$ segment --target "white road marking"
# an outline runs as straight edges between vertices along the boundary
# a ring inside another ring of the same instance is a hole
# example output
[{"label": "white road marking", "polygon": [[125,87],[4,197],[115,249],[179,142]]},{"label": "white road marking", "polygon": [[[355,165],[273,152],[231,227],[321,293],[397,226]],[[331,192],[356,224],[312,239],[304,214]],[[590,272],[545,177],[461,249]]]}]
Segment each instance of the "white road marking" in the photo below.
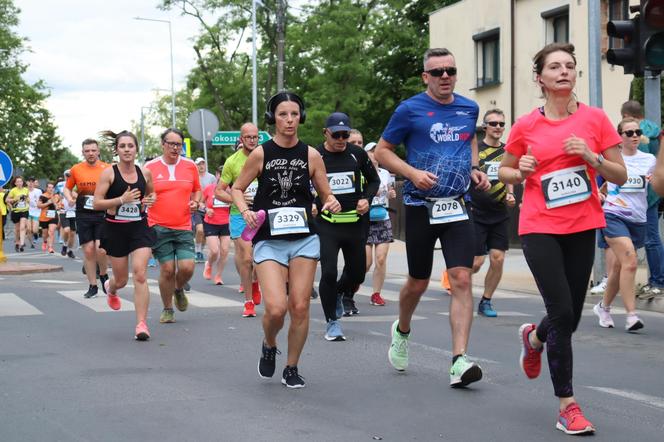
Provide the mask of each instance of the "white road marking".
[{"label": "white road marking", "polygon": [[[107,297],[100,289],[100,293],[95,297],[89,299],[83,298],[83,290],[71,290],[69,291],[57,291],[57,293],[94,311],[103,313],[110,312],[115,312],[107,305]],[[134,305],[132,302],[125,299],[121,299],[121,309],[117,311],[135,311]]]},{"label": "white road marking", "polygon": [[54,280],[45,279],[41,280],[31,280],[30,282],[34,283],[53,284],[61,284],[65,285],[76,284],[81,284],[85,282],[83,281],[78,281],[58,280]]},{"label": "white road marking", "polygon": [[186,293],[190,305],[202,308],[225,307],[241,307],[245,303],[229,299],[192,290]]},{"label": "white road marking", "polygon": [[664,409],[664,398],[649,395],[632,391],[616,389],[612,388],[605,387],[589,386],[584,387],[594,390],[617,396],[633,400],[652,407]]},{"label": "white road marking", "polygon": [[13,293],[0,293],[0,317],[7,316],[23,316],[42,315],[43,313],[39,310]]},{"label": "white road marking", "polygon": [[[498,318],[503,317],[530,317],[535,315],[520,312],[512,311],[506,311],[500,310],[498,313]],[[437,315],[449,316],[449,312],[438,312]],[[475,311],[473,314],[474,318],[479,316]]]}]

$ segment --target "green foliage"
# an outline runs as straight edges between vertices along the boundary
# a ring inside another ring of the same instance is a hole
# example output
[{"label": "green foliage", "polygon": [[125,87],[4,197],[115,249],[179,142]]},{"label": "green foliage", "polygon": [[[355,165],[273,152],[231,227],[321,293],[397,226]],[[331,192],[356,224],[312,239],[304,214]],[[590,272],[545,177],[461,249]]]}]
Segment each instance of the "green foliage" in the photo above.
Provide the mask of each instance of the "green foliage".
[{"label": "green foliage", "polygon": [[51,113],[44,107],[44,101],[49,94],[44,83],[40,81],[34,84],[27,83],[22,77],[27,68],[20,60],[20,56],[25,50],[25,40],[17,35],[13,29],[17,26],[20,10],[14,5],[12,0],[0,0],[0,128],[0,148],[6,151],[12,159],[16,168],[21,169],[24,174],[42,178],[54,179],[76,160],[75,156],[62,146],[62,140],[57,136]]},{"label": "green foliage", "polygon": [[[635,77],[632,81],[630,88],[629,99],[639,101],[643,106],[645,101],[644,98],[644,78]],[[662,82],[662,86],[660,90],[661,108],[661,115],[664,116],[664,88],[664,82]],[[656,122],[661,126],[661,122]]]}]

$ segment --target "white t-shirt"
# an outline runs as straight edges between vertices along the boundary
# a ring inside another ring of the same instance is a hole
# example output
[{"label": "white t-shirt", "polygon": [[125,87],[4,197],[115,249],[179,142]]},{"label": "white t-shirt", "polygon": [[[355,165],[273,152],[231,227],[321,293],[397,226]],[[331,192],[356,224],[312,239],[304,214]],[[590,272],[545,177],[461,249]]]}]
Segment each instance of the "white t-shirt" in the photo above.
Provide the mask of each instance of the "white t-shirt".
[{"label": "white t-shirt", "polygon": [[40,188],[35,188],[29,192],[29,216],[34,217],[39,217],[41,213],[41,209],[37,207],[37,202],[39,201],[39,197],[43,194]]},{"label": "white t-shirt", "polygon": [[638,151],[633,155],[626,155],[622,153],[623,159],[626,166],[628,178],[627,182],[621,186],[616,185],[612,183],[608,183],[608,194],[603,208],[606,213],[610,213],[632,222],[639,223],[646,223],[646,212],[648,207],[647,196],[648,179],[655,166],[656,158],[651,154]]},{"label": "white t-shirt", "polygon": [[373,199],[371,205],[382,205],[386,207],[388,206],[388,192],[390,187],[394,185],[394,178],[390,174],[390,172],[380,167],[376,169],[380,179],[380,184],[376,195]]}]

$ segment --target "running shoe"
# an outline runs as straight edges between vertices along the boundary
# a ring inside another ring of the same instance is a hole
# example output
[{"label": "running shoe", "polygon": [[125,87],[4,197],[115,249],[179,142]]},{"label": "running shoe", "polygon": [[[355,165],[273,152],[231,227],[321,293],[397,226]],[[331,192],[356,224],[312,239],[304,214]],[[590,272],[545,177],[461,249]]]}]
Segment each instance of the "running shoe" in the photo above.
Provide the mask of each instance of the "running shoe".
[{"label": "running shoe", "polygon": [[350,298],[344,295],[343,297],[342,295],[343,316],[346,317],[350,317],[352,314],[354,303]]},{"label": "running shoe", "polygon": [[306,387],[305,386],[304,378],[298,374],[298,370],[297,366],[286,366],[283,371],[281,383],[287,387],[294,389]]},{"label": "running shoe", "polygon": [[148,328],[145,322],[141,320],[137,325],[135,329],[135,340],[140,341],[146,341],[150,339],[150,336]]},{"label": "running shoe", "polygon": [[654,298],[662,293],[662,289],[655,287],[651,286],[650,284],[646,284],[640,288],[637,294],[637,299],[648,300]]},{"label": "running shoe", "polygon": [[482,372],[481,368],[477,363],[469,361],[466,355],[464,354],[457,358],[450,368],[450,386],[455,388],[458,387],[465,387],[471,383],[476,382],[482,379]]},{"label": "running shoe", "polygon": [[451,287],[447,270],[443,270],[443,272],[441,278],[441,284],[443,288],[446,291],[447,295],[451,295]]},{"label": "running shoe", "polygon": [[19,244],[15,244],[15,252],[19,252],[19,248],[20,248]]},{"label": "running shoe", "polygon": [[105,275],[98,275],[102,286],[102,289],[106,295],[107,292],[105,283],[108,281],[109,278],[107,274]]},{"label": "running shoe", "polygon": [[88,299],[97,296],[98,292],[98,287],[95,285],[90,285],[87,292],[84,295],[83,294],[84,298]]},{"label": "running shoe", "polygon": [[121,306],[121,301],[117,293],[110,293],[110,281],[107,279],[104,283],[104,290],[107,295],[107,302],[110,308],[114,310],[120,310]]},{"label": "running shoe", "polygon": [[214,281],[215,285],[219,285],[220,286],[224,284],[223,280],[222,280],[221,276],[217,275],[216,275],[214,279]]},{"label": "running shoe", "polygon": [[350,299],[349,297],[350,302],[351,312],[352,315],[357,315],[359,314],[359,310],[356,306],[356,304],[354,300],[355,299],[351,297]]},{"label": "running shoe", "polygon": [[240,293],[244,293],[244,288],[242,284],[240,284],[239,287],[238,292]]},{"label": "running shoe", "polygon": [[46,252],[47,250],[47,245],[44,241],[41,246],[42,251]]},{"label": "running shoe", "polygon": [[[20,252],[24,252],[25,248],[24,244],[23,246],[22,244],[19,249]],[[34,244],[33,247],[34,249]]]},{"label": "running shoe", "polygon": [[313,287],[312,286],[311,299],[316,299],[320,296],[319,295],[315,288]]},{"label": "running shoe", "polygon": [[191,287],[189,283],[190,282],[185,282],[183,287],[184,291],[191,291]]},{"label": "running shoe", "polygon": [[631,332],[636,331],[643,328],[644,326],[643,322],[642,321],[636,314],[632,313],[627,315],[626,320],[625,327],[626,331]]},{"label": "running shoe", "polygon": [[175,304],[178,310],[182,312],[186,311],[188,307],[188,299],[185,293],[184,294],[184,289],[178,289],[176,288],[174,292],[174,296]]},{"label": "running shoe", "polygon": [[67,247],[65,246],[63,246],[60,253],[63,257],[67,256]]},{"label": "running shoe", "polygon": [[537,350],[533,348],[529,341],[529,334],[536,331],[536,324],[524,323],[519,329],[519,338],[521,346],[521,352],[519,360],[520,366],[525,375],[530,379],[534,379],[538,377],[541,371],[541,357],[543,350],[543,346]]},{"label": "running shoe", "polygon": [[255,305],[254,305],[253,301],[246,301],[244,304],[244,308],[242,316],[245,317],[254,317],[256,316],[255,309]]},{"label": "running shoe", "polygon": [[157,265],[157,260],[152,257],[151,257],[148,262],[148,267],[156,267]]},{"label": "running shoe", "polygon": [[202,252],[196,252],[195,255],[195,261],[196,263],[200,263],[205,262],[205,258]]},{"label": "running shoe", "polygon": [[602,294],[606,290],[607,280],[608,279],[605,275],[605,277],[603,277],[601,281],[590,290],[591,295],[592,294]]},{"label": "running shoe", "polygon": [[72,250],[68,250],[67,255],[69,258],[74,259],[76,258]]},{"label": "running shoe", "polygon": [[164,308],[160,316],[160,323],[175,323],[176,321],[174,317],[174,310],[171,308]]},{"label": "running shoe", "polygon": [[210,261],[205,261],[203,275],[204,279],[209,280],[211,279],[211,266],[209,262]]},{"label": "running shoe", "polygon": [[559,417],[556,424],[556,428],[570,435],[587,434],[594,433],[595,429],[591,422],[586,419],[580,407],[575,403],[570,403],[564,410],[560,411]]},{"label": "running shoe", "polygon": [[407,369],[408,365],[408,342],[410,335],[404,335],[398,332],[397,329],[399,322],[397,318],[393,323],[391,327],[391,344],[388,353],[388,357],[389,361],[394,368],[399,371],[403,371]]},{"label": "running shoe", "polygon": [[329,341],[345,341],[346,339],[344,335],[340,324],[338,320],[328,321],[325,335],[325,339]]},{"label": "running shoe", "polygon": [[478,315],[484,316],[487,317],[497,317],[497,312],[494,310],[492,305],[491,300],[488,300],[482,299],[479,304],[478,307]]},{"label": "running shoe", "polygon": [[593,306],[593,311],[598,318],[599,325],[604,328],[614,328],[614,322],[610,314],[610,307],[606,307],[602,306],[601,300],[599,303]]},{"label": "running shoe", "polygon": [[255,306],[256,305],[260,305],[262,296],[261,297],[261,292],[260,287],[258,281],[254,281],[253,283],[252,281],[252,300]]},{"label": "running shoe", "polygon": [[374,306],[385,306],[385,302],[383,298],[381,296],[379,292],[376,292],[371,295],[370,302],[370,304]]},{"label": "running shoe", "polygon": [[54,249],[52,248],[48,248],[48,253],[50,254],[54,254]]},{"label": "running shoe", "polygon": [[262,345],[261,356],[259,360],[258,367],[258,372],[260,377],[266,379],[272,377],[275,371],[276,359],[276,355],[282,353],[275,347],[267,347],[263,341]]}]

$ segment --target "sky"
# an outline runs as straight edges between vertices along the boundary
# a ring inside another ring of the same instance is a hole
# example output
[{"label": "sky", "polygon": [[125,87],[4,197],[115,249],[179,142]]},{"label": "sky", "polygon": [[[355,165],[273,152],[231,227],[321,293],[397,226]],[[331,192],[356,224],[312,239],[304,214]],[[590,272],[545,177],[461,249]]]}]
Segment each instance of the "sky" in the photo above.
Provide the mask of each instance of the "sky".
[{"label": "sky", "polygon": [[171,81],[168,23],[133,20],[135,16],[172,21],[175,90],[183,87],[187,74],[195,64],[195,54],[192,48],[193,37],[198,33],[199,25],[193,17],[181,17],[177,11],[162,11],[157,8],[158,0],[15,0],[15,5],[21,9],[19,26],[16,31],[21,37],[27,37],[30,50],[23,58],[30,66],[24,78],[30,82],[44,79],[52,94],[45,104],[53,115],[59,134],[76,155],[80,155],[80,142],[87,137],[95,138],[100,130],[110,129],[117,132],[125,129],[130,130],[131,120],[140,121],[141,106],[149,106],[159,92],[154,89],[169,89],[161,94],[170,93]]}]

